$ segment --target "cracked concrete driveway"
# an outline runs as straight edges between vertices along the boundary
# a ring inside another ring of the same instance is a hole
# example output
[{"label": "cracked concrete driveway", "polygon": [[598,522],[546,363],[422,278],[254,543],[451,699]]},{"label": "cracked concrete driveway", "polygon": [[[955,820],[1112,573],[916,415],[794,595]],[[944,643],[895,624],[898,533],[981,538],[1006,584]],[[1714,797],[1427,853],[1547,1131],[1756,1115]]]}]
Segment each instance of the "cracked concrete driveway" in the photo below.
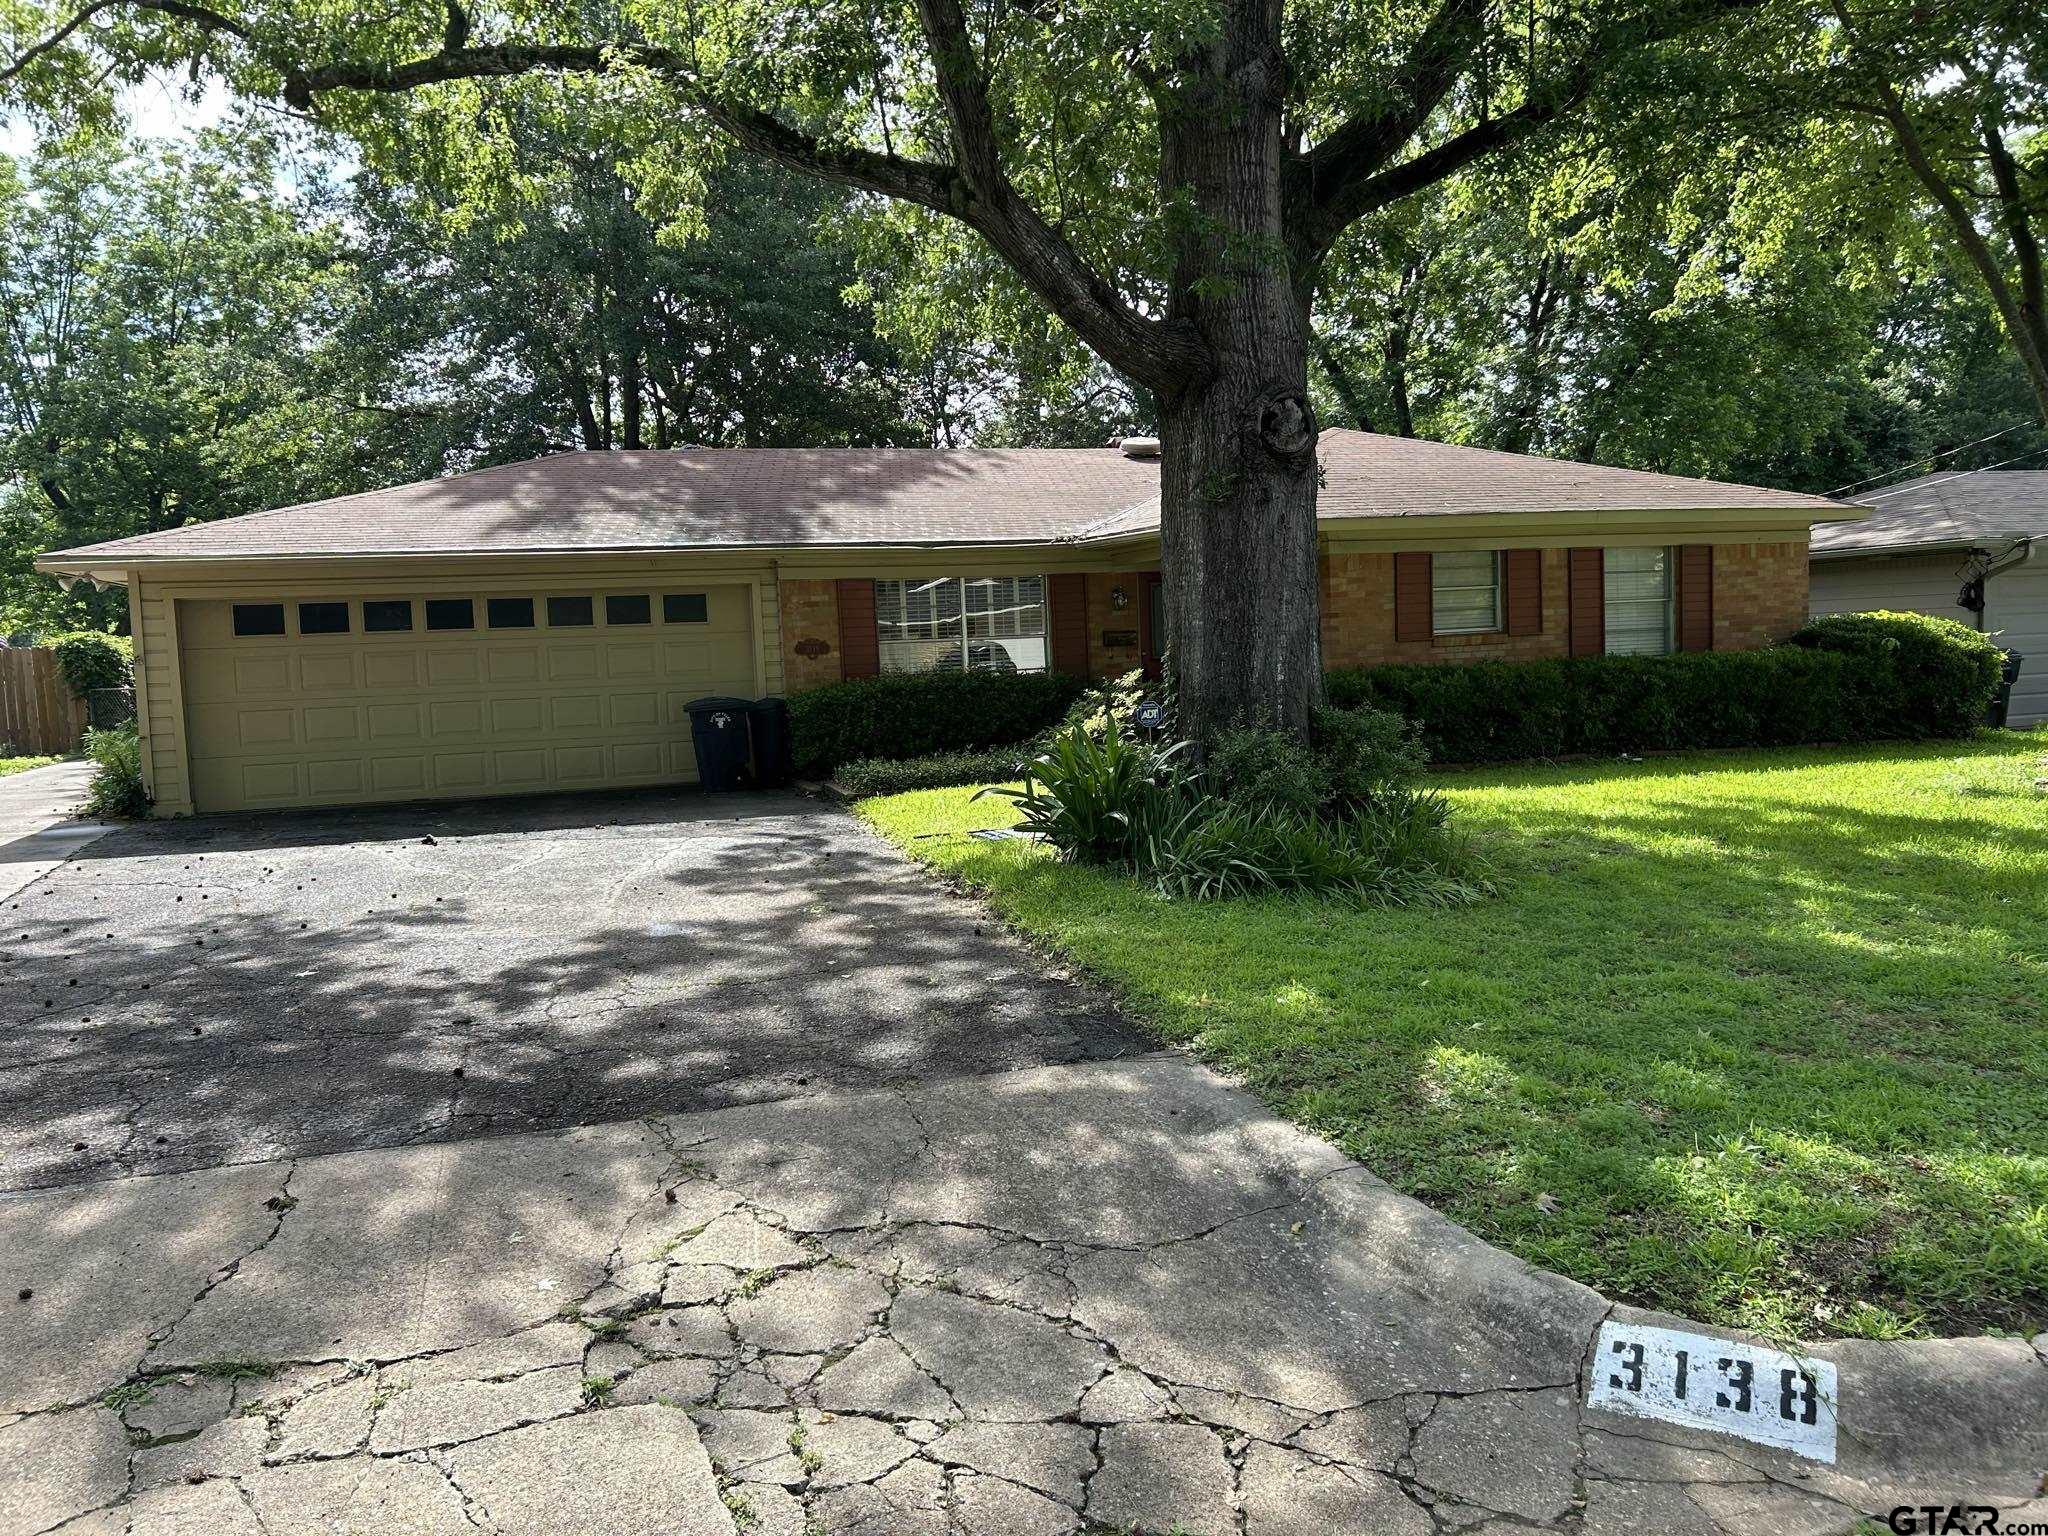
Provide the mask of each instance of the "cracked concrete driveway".
[{"label": "cracked concrete driveway", "polygon": [[[56,1140],[10,1112],[15,1190],[0,1207],[0,1536],[479,1532],[541,1536],[1066,1536],[1083,1530],[1229,1536],[1484,1532],[1841,1532],[1902,1502],[1959,1499],[2035,1520],[2048,1443],[2048,1339],[1831,1345],[1842,1439],[1833,1463],[1587,1406],[1602,1325],[1650,1321],[1482,1244],[1183,1058],[1137,1051],[1102,998],[1055,976],[837,815],[794,804],[612,803],[137,829],[32,889],[11,932],[10,1044],[82,1102]],[[85,930],[131,938],[125,974],[86,976]],[[130,1085],[94,1099],[93,1059]]]}]

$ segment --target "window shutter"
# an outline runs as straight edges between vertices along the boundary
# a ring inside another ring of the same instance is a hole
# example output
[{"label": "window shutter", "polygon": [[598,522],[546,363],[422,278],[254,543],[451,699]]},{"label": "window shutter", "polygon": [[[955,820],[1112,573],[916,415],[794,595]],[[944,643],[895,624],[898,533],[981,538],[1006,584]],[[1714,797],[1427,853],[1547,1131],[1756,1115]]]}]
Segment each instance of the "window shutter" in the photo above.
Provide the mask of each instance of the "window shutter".
[{"label": "window shutter", "polygon": [[1707,651],[1713,647],[1713,545],[1696,544],[1681,546],[1678,551],[1676,600],[1677,604],[1676,632],[1678,649],[1685,651]]},{"label": "window shutter", "polygon": [[1542,552],[1538,549],[1511,549],[1503,552],[1503,577],[1506,631],[1511,637],[1541,634],[1543,627],[1542,600]]},{"label": "window shutter", "polygon": [[1087,678],[1090,674],[1088,654],[1088,621],[1085,576],[1080,574],[1058,574],[1047,577],[1047,595],[1050,610],[1047,619],[1050,641],[1050,664],[1053,671],[1077,678]]},{"label": "window shutter", "polygon": [[1429,642],[1433,629],[1431,556],[1426,552],[1405,552],[1394,554],[1394,583],[1395,639],[1400,642]]},{"label": "window shutter", "polygon": [[1568,551],[1569,630],[1568,651],[1571,656],[1599,655],[1605,651],[1605,582],[1603,549],[1594,548],[1573,548]]},{"label": "window shutter", "polygon": [[872,677],[879,674],[879,652],[874,583],[865,579],[842,579],[835,582],[838,613],[842,678]]}]

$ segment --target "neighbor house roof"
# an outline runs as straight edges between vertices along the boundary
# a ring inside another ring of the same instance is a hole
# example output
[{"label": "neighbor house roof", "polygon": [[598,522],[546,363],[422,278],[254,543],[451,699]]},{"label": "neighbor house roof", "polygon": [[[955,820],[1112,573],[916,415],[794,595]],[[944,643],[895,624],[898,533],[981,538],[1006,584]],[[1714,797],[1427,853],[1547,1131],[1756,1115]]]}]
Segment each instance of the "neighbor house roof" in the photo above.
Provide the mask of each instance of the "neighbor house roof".
[{"label": "neighbor house roof", "polygon": [[1995,471],[1930,474],[1865,495],[1870,515],[1857,523],[1814,528],[1811,552],[1819,558],[1919,550],[1936,551],[2002,544],[2048,534],[2048,471]]},{"label": "neighbor house roof", "polygon": [[[570,453],[57,552],[37,562],[52,570],[189,560],[661,549],[1051,545],[1141,535],[1158,527],[1159,462],[1108,449],[715,449]],[[1795,521],[1854,514],[1840,503],[1794,493],[1332,429],[1318,443],[1325,476],[1318,511],[1323,519],[1368,519],[1510,513],[1784,511]]]}]

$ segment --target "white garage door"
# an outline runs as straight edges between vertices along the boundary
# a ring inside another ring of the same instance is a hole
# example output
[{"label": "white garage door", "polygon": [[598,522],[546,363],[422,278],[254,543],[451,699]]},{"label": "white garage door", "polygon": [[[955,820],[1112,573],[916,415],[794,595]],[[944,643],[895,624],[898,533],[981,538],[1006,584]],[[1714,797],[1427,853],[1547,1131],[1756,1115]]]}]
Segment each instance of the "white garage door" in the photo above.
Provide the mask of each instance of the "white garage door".
[{"label": "white garage door", "polygon": [[565,594],[499,591],[414,597],[376,592],[352,597],[179,601],[178,616],[189,755],[196,808],[213,811],[689,782],[697,777],[684,704],[705,694],[754,694],[756,673],[749,588],[735,585]]}]

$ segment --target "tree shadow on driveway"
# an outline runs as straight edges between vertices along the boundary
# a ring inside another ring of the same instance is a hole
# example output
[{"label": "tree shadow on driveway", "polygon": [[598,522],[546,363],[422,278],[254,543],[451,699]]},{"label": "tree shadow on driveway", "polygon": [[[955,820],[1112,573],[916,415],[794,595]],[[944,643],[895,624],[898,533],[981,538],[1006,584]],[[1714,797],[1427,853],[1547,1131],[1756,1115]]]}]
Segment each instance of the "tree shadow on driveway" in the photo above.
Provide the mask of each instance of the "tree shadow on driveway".
[{"label": "tree shadow on driveway", "polygon": [[794,798],[659,795],[156,824],[116,833],[0,911],[0,1189],[286,1156],[581,1124],[1135,1053],[1144,1047],[1099,994],[1056,975],[845,815]]}]

